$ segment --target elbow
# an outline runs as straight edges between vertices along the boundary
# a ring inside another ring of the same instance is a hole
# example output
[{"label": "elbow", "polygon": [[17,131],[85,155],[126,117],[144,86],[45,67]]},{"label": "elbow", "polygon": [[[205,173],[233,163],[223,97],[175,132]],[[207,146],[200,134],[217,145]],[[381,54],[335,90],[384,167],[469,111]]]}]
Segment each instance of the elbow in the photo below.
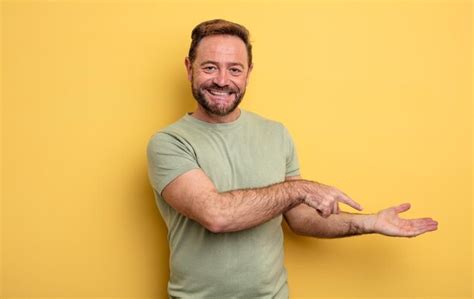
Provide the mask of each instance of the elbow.
[{"label": "elbow", "polygon": [[231,218],[227,210],[223,208],[218,204],[222,202],[219,198],[219,200],[215,201],[211,204],[204,207],[201,220],[200,222],[202,226],[212,233],[221,233],[232,232],[232,223],[229,219]]},{"label": "elbow", "polygon": [[217,233],[215,234],[222,233],[229,232],[229,231],[226,225],[222,220],[215,219],[207,222],[203,225],[207,230],[213,233]]},{"label": "elbow", "polygon": [[298,227],[294,221],[290,221],[289,219],[286,219],[286,222],[288,227],[291,231],[292,232],[297,235],[300,235],[300,232]]},{"label": "elbow", "polygon": [[216,234],[222,233],[226,232],[223,227],[218,224],[209,224],[204,226],[209,231]]},{"label": "elbow", "polygon": [[304,225],[300,225],[302,224],[295,222],[297,223],[292,223],[288,222],[288,225],[291,231],[295,234],[301,236],[310,236],[310,234],[305,229]]},{"label": "elbow", "polygon": [[289,225],[290,230],[295,234],[298,235],[306,235],[297,227]]},{"label": "elbow", "polygon": [[221,215],[217,215],[210,213],[209,213],[201,223],[207,230],[213,233],[222,233],[229,232],[231,231],[229,225],[229,224],[226,220],[226,218]]}]

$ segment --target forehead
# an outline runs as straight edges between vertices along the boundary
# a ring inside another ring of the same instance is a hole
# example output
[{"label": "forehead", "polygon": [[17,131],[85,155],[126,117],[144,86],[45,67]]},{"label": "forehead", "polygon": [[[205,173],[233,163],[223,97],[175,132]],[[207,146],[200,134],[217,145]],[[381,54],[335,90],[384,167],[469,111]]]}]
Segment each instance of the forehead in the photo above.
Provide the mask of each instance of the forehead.
[{"label": "forehead", "polygon": [[246,65],[247,61],[247,50],[244,42],[239,38],[235,36],[227,35],[215,35],[211,36],[208,36],[202,39],[199,44],[196,51],[196,61],[212,60],[218,62],[238,62]]}]

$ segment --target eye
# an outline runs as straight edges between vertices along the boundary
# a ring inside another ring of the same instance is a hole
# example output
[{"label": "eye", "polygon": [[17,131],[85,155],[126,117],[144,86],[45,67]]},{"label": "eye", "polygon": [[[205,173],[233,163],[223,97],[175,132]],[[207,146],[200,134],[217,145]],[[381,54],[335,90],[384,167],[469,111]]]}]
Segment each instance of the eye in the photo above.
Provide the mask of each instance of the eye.
[{"label": "eye", "polygon": [[205,66],[204,65],[203,70],[208,73],[212,72],[216,70],[216,67],[211,65],[207,66]]},{"label": "eye", "polygon": [[231,68],[230,71],[233,75],[238,75],[242,73],[242,70],[238,68]]}]

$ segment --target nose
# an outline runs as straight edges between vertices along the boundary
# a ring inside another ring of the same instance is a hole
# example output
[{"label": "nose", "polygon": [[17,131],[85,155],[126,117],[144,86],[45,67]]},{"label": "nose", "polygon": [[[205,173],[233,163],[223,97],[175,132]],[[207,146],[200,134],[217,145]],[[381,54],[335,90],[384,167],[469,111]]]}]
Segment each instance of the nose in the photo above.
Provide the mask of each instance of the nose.
[{"label": "nose", "polygon": [[228,85],[228,81],[227,72],[224,70],[219,70],[216,74],[213,80],[214,83],[219,86],[223,87]]}]

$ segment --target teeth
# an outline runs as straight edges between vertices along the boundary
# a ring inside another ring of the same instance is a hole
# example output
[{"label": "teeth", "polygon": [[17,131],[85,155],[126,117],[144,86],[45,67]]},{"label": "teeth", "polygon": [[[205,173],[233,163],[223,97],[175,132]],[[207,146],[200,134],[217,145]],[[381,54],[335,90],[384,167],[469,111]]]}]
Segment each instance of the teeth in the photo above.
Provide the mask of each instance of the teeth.
[{"label": "teeth", "polygon": [[214,95],[220,96],[224,96],[229,94],[228,92],[224,92],[220,91],[209,90],[210,93]]}]

